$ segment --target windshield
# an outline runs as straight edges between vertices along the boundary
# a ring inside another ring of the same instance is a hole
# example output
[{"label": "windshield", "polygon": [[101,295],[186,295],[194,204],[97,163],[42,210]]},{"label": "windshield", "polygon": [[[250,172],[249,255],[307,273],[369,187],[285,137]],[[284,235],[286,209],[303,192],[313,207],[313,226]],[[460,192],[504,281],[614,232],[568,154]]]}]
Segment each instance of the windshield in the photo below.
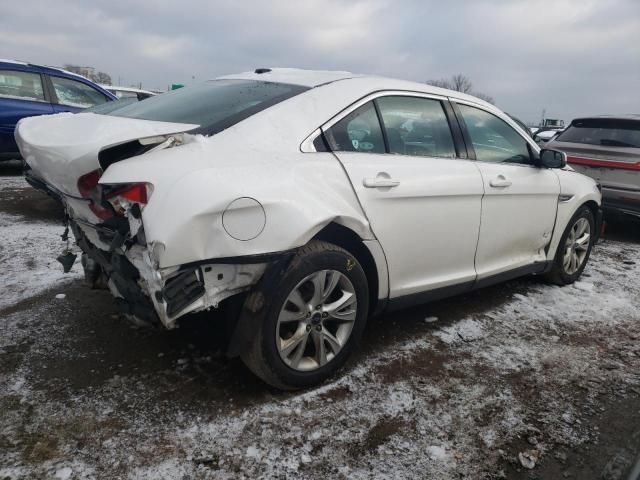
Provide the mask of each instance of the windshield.
[{"label": "windshield", "polygon": [[595,145],[634,148],[640,148],[640,121],[621,119],[587,119],[583,120],[576,120],[562,133],[556,139],[557,141]]},{"label": "windshield", "polygon": [[140,101],[131,103],[107,112],[94,112],[125,117],[179,123],[187,123],[201,125],[190,132],[208,135],[217,133],[264,109],[307,90],[307,87],[285,84],[248,80],[213,80],[182,88]]}]

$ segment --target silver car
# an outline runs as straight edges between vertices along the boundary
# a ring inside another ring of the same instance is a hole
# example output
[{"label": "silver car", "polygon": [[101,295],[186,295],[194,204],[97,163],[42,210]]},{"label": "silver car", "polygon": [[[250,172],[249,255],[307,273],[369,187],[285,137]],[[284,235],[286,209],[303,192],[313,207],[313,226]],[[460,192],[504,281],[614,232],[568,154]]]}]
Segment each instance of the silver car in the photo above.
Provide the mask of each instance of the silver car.
[{"label": "silver car", "polygon": [[560,150],[566,152],[568,162],[575,170],[593,178],[601,185],[604,211],[628,214],[640,218],[640,115],[623,115],[621,116],[604,116],[574,119],[567,129],[547,144],[547,148]]}]

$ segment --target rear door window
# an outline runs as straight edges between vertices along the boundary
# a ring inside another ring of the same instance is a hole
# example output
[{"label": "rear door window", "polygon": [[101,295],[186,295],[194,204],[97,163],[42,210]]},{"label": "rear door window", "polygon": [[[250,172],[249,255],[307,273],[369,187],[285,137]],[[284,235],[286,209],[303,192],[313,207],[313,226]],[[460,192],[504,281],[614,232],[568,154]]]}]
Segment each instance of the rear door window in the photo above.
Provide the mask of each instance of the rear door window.
[{"label": "rear door window", "polygon": [[50,76],[56,96],[59,104],[82,109],[102,104],[109,100],[105,95],[90,86],[78,81],[62,77]]},{"label": "rear door window", "polygon": [[0,70],[0,98],[18,99],[44,102],[45,100],[43,85],[40,74],[35,73],[9,70]]},{"label": "rear door window", "polygon": [[437,100],[410,96],[389,96],[376,99],[378,105],[387,136],[390,153],[406,155],[454,158],[456,154],[451,131],[441,102]]},{"label": "rear door window", "polygon": [[370,153],[385,153],[385,148],[384,139],[374,104],[372,102],[368,102],[347,115],[329,129],[327,133],[327,139],[332,150],[337,151],[346,151]]},{"label": "rear door window", "polygon": [[575,121],[563,132],[556,138],[556,141],[594,145],[617,147],[640,148],[640,121],[636,121],[623,119],[587,119]]}]

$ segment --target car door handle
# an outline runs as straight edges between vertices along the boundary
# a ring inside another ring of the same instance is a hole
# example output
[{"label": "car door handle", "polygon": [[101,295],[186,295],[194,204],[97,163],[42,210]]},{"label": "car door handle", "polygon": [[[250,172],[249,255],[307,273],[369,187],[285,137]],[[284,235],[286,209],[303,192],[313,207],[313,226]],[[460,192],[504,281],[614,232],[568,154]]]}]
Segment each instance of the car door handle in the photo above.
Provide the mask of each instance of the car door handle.
[{"label": "car door handle", "polygon": [[401,182],[387,178],[376,177],[378,178],[367,178],[363,179],[363,186],[366,188],[392,188],[398,186]]},{"label": "car door handle", "polygon": [[490,181],[490,186],[498,188],[503,188],[508,187],[512,185],[512,182],[509,180],[503,175],[498,175],[498,176]]}]

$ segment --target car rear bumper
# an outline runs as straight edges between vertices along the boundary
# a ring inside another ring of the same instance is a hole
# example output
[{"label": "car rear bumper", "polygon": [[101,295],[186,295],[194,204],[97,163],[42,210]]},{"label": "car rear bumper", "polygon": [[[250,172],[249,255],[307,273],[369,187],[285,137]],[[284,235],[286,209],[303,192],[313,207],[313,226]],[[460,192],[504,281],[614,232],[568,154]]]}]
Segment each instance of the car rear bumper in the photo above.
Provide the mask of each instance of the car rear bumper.
[{"label": "car rear bumper", "polygon": [[162,323],[167,329],[175,328],[177,319],[189,313],[217,307],[221,301],[246,290],[260,279],[266,267],[278,254],[267,257],[204,260],[168,268],[159,268],[154,263],[151,253],[138,234],[132,237],[124,224],[110,225],[103,224],[93,225],[73,219],[68,219],[77,243],[83,252],[83,265],[87,282],[94,286],[102,275],[106,284],[113,295],[121,312],[151,323]]}]

